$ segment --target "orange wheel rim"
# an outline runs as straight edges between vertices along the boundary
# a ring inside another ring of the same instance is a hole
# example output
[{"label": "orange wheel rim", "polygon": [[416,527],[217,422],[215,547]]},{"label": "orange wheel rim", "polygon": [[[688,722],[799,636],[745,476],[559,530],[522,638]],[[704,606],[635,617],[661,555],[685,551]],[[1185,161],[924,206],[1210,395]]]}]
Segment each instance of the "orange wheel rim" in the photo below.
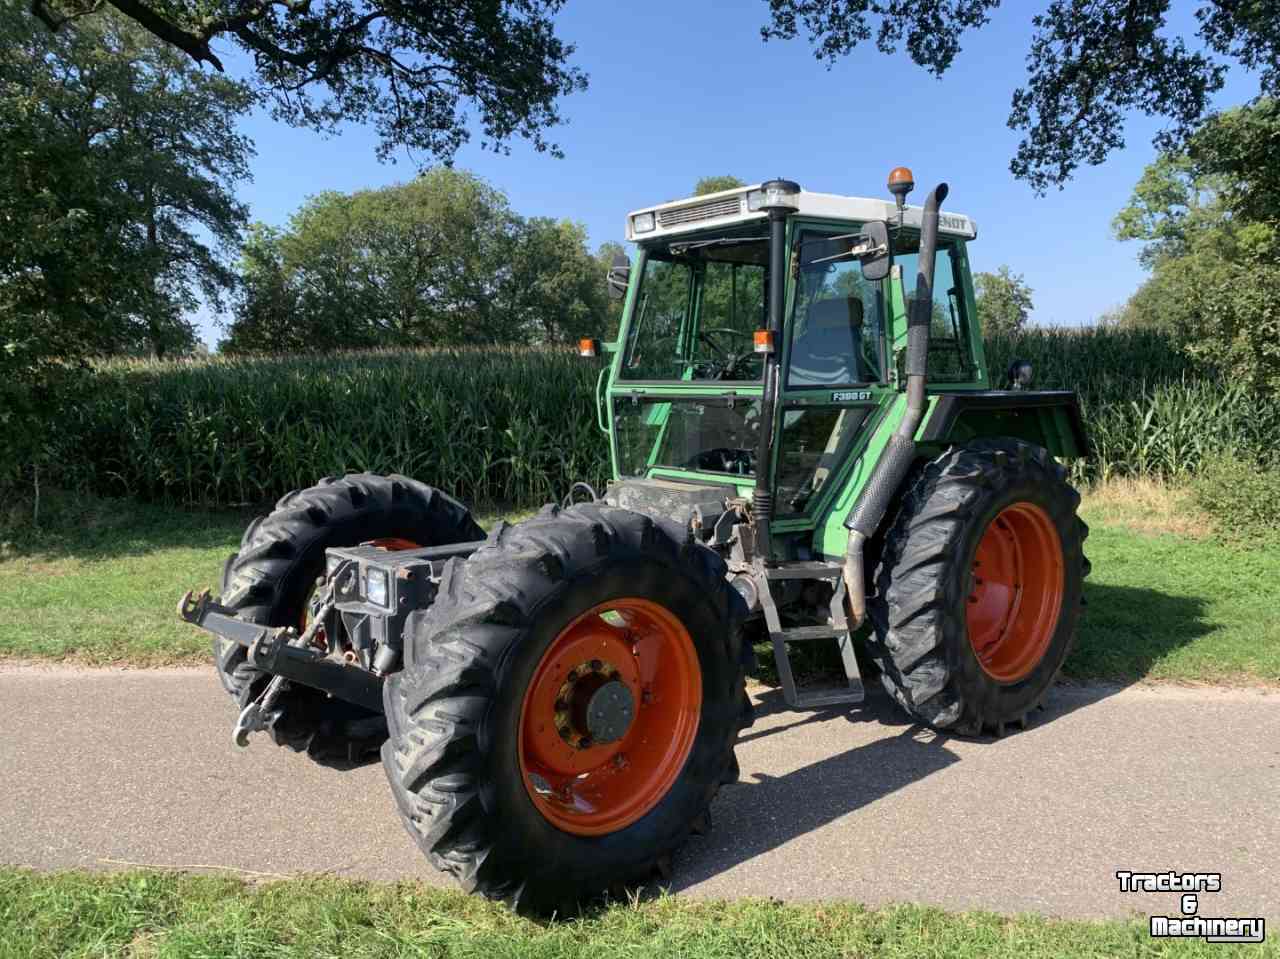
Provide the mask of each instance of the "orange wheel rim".
[{"label": "orange wheel rim", "polygon": [[1055,633],[1061,608],[1065,577],[1060,536],[1049,515],[1040,507],[1024,501],[1005,508],[989,524],[975,552],[966,615],[969,642],[982,669],[999,683],[1014,683],[1028,676],[1042,659]]},{"label": "orange wheel rim", "polygon": [[681,621],[665,607],[647,600],[628,597],[601,603],[579,616],[560,632],[540,660],[522,702],[518,749],[522,780],[535,807],[554,826],[573,835],[594,836],[619,831],[644,816],[668,793],[690,755],[698,727],[702,700],[701,670],[691,636]]}]

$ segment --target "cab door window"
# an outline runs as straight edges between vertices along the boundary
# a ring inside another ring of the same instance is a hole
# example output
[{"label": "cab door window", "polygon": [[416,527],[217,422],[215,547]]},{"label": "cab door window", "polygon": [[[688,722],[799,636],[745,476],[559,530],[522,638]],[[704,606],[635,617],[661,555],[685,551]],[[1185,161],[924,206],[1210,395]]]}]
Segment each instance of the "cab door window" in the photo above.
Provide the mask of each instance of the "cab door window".
[{"label": "cab door window", "polygon": [[790,325],[790,346],[785,385],[787,389],[825,388],[881,382],[881,346],[883,306],[880,285],[864,280],[859,262],[847,257],[848,240],[838,238],[849,234],[847,229],[841,233],[802,231],[795,253],[798,271]]}]

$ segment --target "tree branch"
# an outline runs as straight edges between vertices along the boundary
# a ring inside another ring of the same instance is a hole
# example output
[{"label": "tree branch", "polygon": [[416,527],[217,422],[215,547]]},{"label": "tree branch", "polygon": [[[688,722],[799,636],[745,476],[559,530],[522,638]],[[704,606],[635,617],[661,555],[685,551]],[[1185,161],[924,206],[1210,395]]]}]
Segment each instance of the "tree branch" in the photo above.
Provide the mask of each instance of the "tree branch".
[{"label": "tree branch", "polygon": [[155,11],[137,0],[107,0],[111,5],[136,22],[153,35],[185,52],[197,62],[207,62],[220,72],[224,72],[223,64],[210,48],[206,38],[181,30]]}]

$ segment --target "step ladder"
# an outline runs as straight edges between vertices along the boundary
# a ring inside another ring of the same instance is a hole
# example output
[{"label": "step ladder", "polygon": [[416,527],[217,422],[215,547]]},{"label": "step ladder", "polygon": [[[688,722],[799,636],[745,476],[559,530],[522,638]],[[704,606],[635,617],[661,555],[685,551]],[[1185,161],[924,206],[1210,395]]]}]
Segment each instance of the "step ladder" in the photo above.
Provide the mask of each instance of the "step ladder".
[{"label": "step ladder", "polygon": [[[816,709],[836,705],[861,703],[865,695],[844,607],[846,592],[841,565],[812,561],[791,562],[769,567],[758,561],[753,567],[777,668],[786,701],[793,709]],[[832,581],[835,587],[830,603],[830,624],[783,628],[771,586],[776,582],[820,579]],[[797,691],[787,643],[834,640],[838,643],[847,684]]]}]

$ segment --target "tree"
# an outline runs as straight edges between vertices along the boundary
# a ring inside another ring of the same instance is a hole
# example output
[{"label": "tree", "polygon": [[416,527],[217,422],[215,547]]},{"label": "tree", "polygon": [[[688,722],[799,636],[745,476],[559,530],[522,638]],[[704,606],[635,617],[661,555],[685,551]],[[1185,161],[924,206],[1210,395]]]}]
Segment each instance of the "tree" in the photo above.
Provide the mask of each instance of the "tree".
[{"label": "tree", "polygon": [[984,333],[1012,334],[1021,331],[1034,307],[1032,299],[1033,290],[1027,285],[1023,275],[1013,273],[1007,265],[1001,265],[995,273],[979,272],[974,275],[977,313]]},{"label": "tree", "polygon": [[722,176],[709,176],[700,178],[695,184],[693,194],[695,196],[701,196],[721,191],[744,187],[746,183],[735,176],[727,175]]},{"label": "tree", "polygon": [[1266,97],[1254,105],[1214,115],[1187,141],[1185,153],[1163,155],[1146,168],[1127,207],[1115,217],[1116,237],[1144,243],[1140,258],[1153,273],[1123,308],[1122,324],[1162,329],[1178,339],[1188,353],[1262,391],[1280,390],[1280,178],[1268,153],[1280,139],[1280,105]]},{"label": "tree", "polygon": [[526,331],[527,341],[571,342],[583,337],[600,337],[608,306],[604,274],[597,269],[597,261],[587,252],[585,227],[567,220],[536,217],[516,222],[513,234],[508,275],[502,286],[501,300],[506,306],[506,316],[513,322],[512,331]]},{"label": "tree", "polygon": [[228,352],[326,350],[348,348],[514,342],[559,342],[598,332],[604,310],[604,282],[586,248],[584,227],[569,222],[517,216],[501,193],[470,173],[439,167],[405,184],[350,194],[324,193],[307,201],[282,232],[255,224],[242,252],[242,290],[224,347]]},{"label": "tree", "polygon": [[[1025,84],[1014,92],[1008,126],[1024,133],[1009,169],[1039,192],[1068,181],[1081,164],[1097,165],[1124,143],[1124,115],[1134,111],[1170,121],[1156,141],[1166,152],[1176,152],[1208,112],[1212,95],[1223,87],[1229,59],[1258,74],[1262,93],[1280,93],[1280,22],[1273,0],[1202,0],[1196,11],[1196,37],[1169,36],[1169,0],[1050,0],[1035,17]],[[937,0],[928,4],[909,0],[768,0],[771,20],[762,30],[763,39],[792,39],[804,29],[815,47],[815,55],[830,64],[873,37],[879,50],[892,55],[903,41],[910,59],[937,77],[943,76],[959,52],[964,34],[987,25],[1000,0]]]},{"label": "tree", "polygon": [[344,121],[372,124],[380,135],[379,157],[385,159],[402,147],[447,162],[469,137],[467,111],[474,107],[488,148],[505,151],[511,136],[525,137],[540,151],[561,152],[543,133],[561,122],[557,98],[586,88],[586,77],[567,63],[574,49],[554,35],[552,19],[564,0],[457,0],[447,3],[424,3],[408,0],[28,0],[32,14],[54,30],[78,30],[85,17],[107,4],[197,65],[207,63],[221,73],[225,67],[213,48],[214,41],[230,42],[252,57],[251,84],[280,120],[328,132]]},{"label": "tree", "polygon": [[[0,308],[25,334],[18,338],[41,355],[60,358],[144,348],[158,354],[191,345],[195,336],[184,314],[196,306],[199,294],[215,306],[234,279],[221,251],[236,244],[246,211],[234,198],[233,184],[246,176],[251,144],[234,130],[236,119],[249,105],[248,91],[231,81],[208,75],[122,17],[107,13],[84,19],[75,33],[51,34],[7,4],[0,8],[0,30],[10,41],[0,54],[0,217]],[[39,345],[31,341],[34,329],[42,330]]]}]

